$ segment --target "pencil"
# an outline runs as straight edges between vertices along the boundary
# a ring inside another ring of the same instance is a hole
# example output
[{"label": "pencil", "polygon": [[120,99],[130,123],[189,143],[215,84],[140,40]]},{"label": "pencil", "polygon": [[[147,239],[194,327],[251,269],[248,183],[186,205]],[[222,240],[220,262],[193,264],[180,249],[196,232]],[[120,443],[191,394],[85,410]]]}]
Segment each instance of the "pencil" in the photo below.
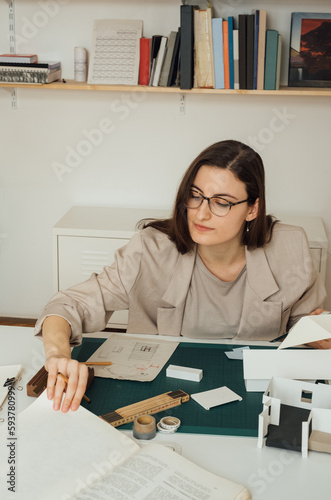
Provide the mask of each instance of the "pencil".
[{"label": "pencil", "polygon": [[[69,379],[67,377],[60,372],[58,372],[58,375],[61,376],[61,377],[68,385]],[[87,400],[87,403],[91,403],[91,401],[84,393],[83,398],[86,402]]]},{"label": "pencil", "polygon": [[93,366],[91,365],[100,366],[108,366],[112,365],[112,362],[99,362],[89,361],[85,361],[87,362],[83,362],[81,363],[87,366]]}]

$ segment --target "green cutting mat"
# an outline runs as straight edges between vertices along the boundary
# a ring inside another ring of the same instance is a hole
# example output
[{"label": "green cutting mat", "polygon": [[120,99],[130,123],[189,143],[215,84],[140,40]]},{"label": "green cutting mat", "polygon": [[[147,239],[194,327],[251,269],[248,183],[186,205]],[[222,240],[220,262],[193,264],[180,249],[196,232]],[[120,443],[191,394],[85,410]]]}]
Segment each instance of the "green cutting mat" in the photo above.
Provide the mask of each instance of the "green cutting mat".
[{"label": "green cutting mat", "polygon": [[[141,382],[100,378],[96,377],[92,385],[86,393],[91,400],[90,405],[83,400],[82,405],[96,415],[101,415],[148,398],[154,397],[169,391],[182,390],[190,395],[194,393],[209,390],[225,385],[244,399],[206,410],[192,399],[179,406],[154,415],[157,421],[168,414],[178,417],[182,424],[178,432],[249,436],[257,436],[258,422],[258,416],[262,409],[262,393],[246,392],[243,376],[243,362],[239,360],[229,360],[224,352],[233,348],[228,345],[183,343],[179,343],[178,347],[157,377],[151,382]],[[199,382],[194,382],[166,377],[166,367],[171,364],[203,369],[203,379]],[[74,348],[72,357],[80,361],[86,361],[106,339],[85,339],[81,346]],[[127,424],[120,427],[124,429],[131,429],[133,424]]]}]

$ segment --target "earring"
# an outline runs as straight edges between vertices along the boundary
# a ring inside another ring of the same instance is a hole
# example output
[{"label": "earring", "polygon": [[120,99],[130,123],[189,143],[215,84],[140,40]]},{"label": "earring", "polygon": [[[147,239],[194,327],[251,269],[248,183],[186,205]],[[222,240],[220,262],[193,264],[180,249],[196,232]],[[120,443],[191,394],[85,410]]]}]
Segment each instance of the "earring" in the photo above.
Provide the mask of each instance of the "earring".
[{"label": "earring", "polygon": [[250,225],[249,221],[246,221],[246,232],[247,234],[250,230]]}]

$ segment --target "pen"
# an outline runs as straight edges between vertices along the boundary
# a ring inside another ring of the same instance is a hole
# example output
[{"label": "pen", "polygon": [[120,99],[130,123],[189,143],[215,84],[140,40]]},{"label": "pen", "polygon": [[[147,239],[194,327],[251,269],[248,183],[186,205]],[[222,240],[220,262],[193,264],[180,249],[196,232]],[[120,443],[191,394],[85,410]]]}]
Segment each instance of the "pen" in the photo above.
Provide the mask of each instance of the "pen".
[{"label": "pen", "polygon": [[[58,372],[58,374],[68,385],[69,379],[67,377],[60,372]],[[87,403],[91,403],[91,401],[84,393],[83,398],[86,402],[87,400]]]}]

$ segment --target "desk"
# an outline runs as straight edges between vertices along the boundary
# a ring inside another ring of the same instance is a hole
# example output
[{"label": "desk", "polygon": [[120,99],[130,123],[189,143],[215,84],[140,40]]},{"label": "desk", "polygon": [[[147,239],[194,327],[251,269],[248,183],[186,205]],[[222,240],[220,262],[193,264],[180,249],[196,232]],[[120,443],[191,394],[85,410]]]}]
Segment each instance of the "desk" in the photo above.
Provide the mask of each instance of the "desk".
[{"label": "desk", "polygon": [[[155,442],[172,442],[181,447],[183,456],[214,473],[245,485],[251,493],[253,500],[291,500],[296,497],[302,500],[329,498],[330,494],[330,483],[328,474],[331,466],[331,455],[309,451],[309,459],[301,459],[301,453],[265,447],[261,449],[257,448],[257,438],[176,433],[170,436],[157,434]],[[23,364],[22,380],[17,384],[23,386],[24,390],[18,393],[18,411],[22,411],[26,407],[33,402],[33,398],[27,397],[25,384],[43,364],[43,347],[41,341],[33,337],[33,328],[0,326],[0,364]],[[132,431],[120,431],[130,436]]]}]

